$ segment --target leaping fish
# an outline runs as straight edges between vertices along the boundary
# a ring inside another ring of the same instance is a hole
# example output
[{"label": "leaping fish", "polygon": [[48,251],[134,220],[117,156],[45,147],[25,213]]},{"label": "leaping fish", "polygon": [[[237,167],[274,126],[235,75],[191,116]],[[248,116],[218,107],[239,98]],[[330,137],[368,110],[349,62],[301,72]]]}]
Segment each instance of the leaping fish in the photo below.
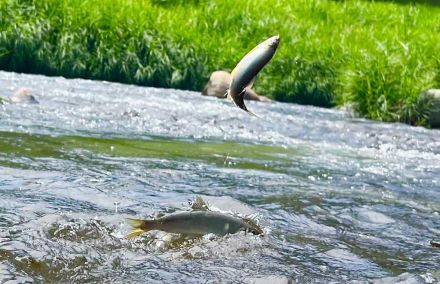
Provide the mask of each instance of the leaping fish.
[{"label": "leaping fish", "polygon": [[151,230],[159,230],[172,233],[176,233],[192,235],[203,235],[211,233],[221,236],[228,234],[236,233],[239,231],[246,231],[258,235],[263,234],[263,230],[254,222],[251,220],[244,219],[221,213],[209,210],[207,205],[200,196],[197,196],[195,201],[192,206],[192,211],[186,212],[174,213],[166,216],[151,220],[132,219],[128,219],[131,223],[133,227],[131,232],[127,237],[129,238],[134,237]]},{"label": "leaping fish", "polygon": [[244,103],[244,95],[247,89],[251,88],[257,75],[262,69],[271,59],[275,53],[280,41],[280,37],[278,35],[270,38],[261,43],[244,56],[231,73],[232,77],[229,87],[224,97],[230,97],[237,106],[250,114],[255,116],[255,114],[249,111]]}]

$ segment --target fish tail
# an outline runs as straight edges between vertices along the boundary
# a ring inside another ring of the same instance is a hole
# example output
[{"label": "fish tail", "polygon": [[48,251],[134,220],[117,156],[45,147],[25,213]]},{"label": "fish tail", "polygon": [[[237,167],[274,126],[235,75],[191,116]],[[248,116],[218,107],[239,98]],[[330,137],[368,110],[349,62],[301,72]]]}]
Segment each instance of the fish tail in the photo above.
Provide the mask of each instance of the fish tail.
[{"label": "fish tail", "polygon": [[143,233],[153,229],[152,226],[152,222],[148,220],[137,219],[127,218],[127,219],[132,226],[131,231],[126,237],[127,238],[132,238],[140,235],[143,234]]},{"label": "fish tail", "polygon": [[245,111],[250,115],[255,117],[259,118],[261,117],[252,112],[246,109]]}]

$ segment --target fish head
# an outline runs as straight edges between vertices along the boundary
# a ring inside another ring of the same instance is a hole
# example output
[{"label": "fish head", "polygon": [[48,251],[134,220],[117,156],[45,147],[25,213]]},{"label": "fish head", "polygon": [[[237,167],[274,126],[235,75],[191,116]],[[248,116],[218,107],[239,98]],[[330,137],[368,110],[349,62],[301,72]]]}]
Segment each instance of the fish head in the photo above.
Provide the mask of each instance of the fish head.
[{"label": "fish head", "polygon": [[250,229],[249,232],[255,235],[263,235],[264,233],[264,232],[261,228],[257,227],[254,227]]},{"label": "fish head", "polygon": [[255,235],[263,235],[264,233],[263,229],[252,219],[245,219],[246,227],[245,229],[246,231]]},{"label": "fish head", "polygon": [[278,46],[280,41],[280,37],[281,36],[277,35],[275,36],[274,36],[266,40],[266,44],[270,47],[274,48],[275,50]]}]

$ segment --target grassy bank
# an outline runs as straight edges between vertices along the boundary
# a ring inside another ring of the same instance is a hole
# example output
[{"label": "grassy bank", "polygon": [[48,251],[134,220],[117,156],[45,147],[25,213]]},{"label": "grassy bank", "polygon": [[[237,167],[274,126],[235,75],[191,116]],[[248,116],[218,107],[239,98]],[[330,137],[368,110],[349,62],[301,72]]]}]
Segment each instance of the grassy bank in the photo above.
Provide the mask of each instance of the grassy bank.
[{"label": "grassy bank", "polygon": [[43,0],[0,0],[0,69],[13,71],[108,80],[151,86],[201,90],[212,71],[220,69],[231,70],[244,54],[257,43],[274,34],[280,34],[282,39],[280,47],[272,62],[264,69],[255,86],[257,92],[277,100],[324,106],[355,102],[362,114],[373,119],[388,121],[401,121],[413,124],[423,123],[423,115],[426,111],[425,105],[418,100],[418,94],[425,89],[440,86],[440,7],[427,1],[421,1],[417,4],[363,1],[297,0],[271,0],[249,1],[223,0]]}]

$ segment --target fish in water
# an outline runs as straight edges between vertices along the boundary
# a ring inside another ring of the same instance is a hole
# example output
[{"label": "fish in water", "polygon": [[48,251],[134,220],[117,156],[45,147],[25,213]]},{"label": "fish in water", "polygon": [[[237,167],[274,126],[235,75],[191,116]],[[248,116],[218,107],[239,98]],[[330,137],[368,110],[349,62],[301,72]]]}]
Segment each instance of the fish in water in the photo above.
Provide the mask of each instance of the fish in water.
[{"label": "fish in water", "polygon": [[225,214],[218,212],[211,211],[201,197],[197,196],[195,201],[192,206],[192,211],[176,213],[165,216],[152,220],[128,219],[132,224],[133,227],[131,232],[127,237],[129,238],[134,237],[151,230],[159,230],[171,233],[175,233],[191,235],[203,235],[211,233],[221,236],[235,233],[239,231],[245,231],[257,235],[264,234],[263,230],[254,222],[252,220],[244,219]]},{"label": "fish in water", "polygon": [[229,87],[224,97],[230,97],[237,106],[250,114],[256,116],[248,110],[244,103],[244,95],[248,89],[252,87],[257,75],[262,69],[272,58],[275,53],[280,41],[280,37],[278,35],[270,38],[261,43],[244,56],[231,73],[232,77]]}]

